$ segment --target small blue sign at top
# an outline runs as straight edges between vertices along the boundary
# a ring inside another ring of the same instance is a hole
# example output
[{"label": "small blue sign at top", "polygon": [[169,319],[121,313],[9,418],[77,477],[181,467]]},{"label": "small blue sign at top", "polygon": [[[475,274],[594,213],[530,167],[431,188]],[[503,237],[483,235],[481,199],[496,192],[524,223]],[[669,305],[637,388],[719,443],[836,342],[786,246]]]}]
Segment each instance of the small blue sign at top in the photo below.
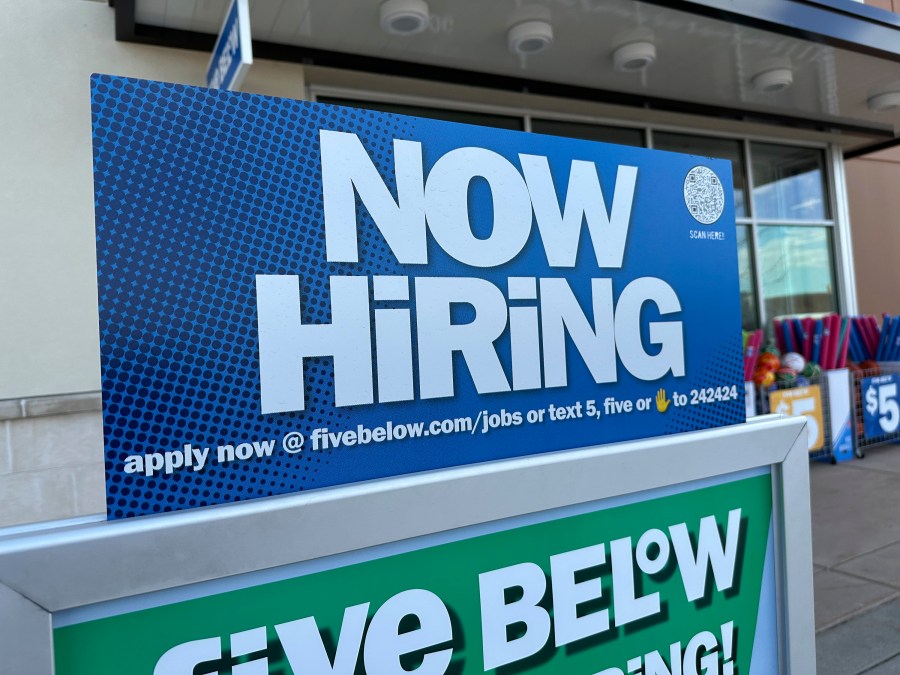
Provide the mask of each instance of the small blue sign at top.
[{"label": "small blue sign at top", "polygon": [[252,50],[250,34],[248,0],[232,0],[214,48],[207,71],[206,80],[208,88],[232,90],[238,88],[252,62]]}]

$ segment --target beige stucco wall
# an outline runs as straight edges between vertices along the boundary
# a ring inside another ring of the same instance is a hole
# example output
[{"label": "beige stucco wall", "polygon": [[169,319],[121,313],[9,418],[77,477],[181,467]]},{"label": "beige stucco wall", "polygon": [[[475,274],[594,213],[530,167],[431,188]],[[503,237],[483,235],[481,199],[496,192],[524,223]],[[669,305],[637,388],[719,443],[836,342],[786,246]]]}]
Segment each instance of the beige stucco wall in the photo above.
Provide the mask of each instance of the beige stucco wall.
[{"label": "beige stucco wall", "polygon": [[0,401],[0,527],[53,519],[105,513],[105,498],[102,431],[99,394],[87,394]]},{"label": "beige stucco wall", "polygon": [[[0,0],[0,43],[3,55],[0,59],[0,263],[0,400],[24,397],[99,390],[99,371],[89,97],[89,75],[98,72],[202,85],[209,56],[204,53],[122,43],[114,41],[114,10],[105,2],[83,0]],[[253,65],[243,86],[244,91],[302,97],[304,90],[303,67],[295,64],[260,62]]]},{"label": "beige stucco wall", "polygon": [[847,189],[853,240],[859,312],[867,314],[900,313],[900,148],[896,148],[846,162]]}]

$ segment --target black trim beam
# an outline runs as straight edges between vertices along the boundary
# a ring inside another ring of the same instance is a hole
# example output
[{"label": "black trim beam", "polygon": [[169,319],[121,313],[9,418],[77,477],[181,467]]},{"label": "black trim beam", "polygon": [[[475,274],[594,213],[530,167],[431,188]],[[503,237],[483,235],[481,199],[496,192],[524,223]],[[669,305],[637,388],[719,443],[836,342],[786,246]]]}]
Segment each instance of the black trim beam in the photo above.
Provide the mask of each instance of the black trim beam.
[{"label": "black trim beam", "polygon": [[115,14],[115,40],[120,41],[133,42],[136,23],[136,0],[117,0],[111,4],[113,5]]},{"label": "black trim beam", "polygon": [[845,160],[853,159],[884,150],[890,149],[895,147],[900,146],[900,136],[895,138],[850,150],[844,152],[843,156]]}]

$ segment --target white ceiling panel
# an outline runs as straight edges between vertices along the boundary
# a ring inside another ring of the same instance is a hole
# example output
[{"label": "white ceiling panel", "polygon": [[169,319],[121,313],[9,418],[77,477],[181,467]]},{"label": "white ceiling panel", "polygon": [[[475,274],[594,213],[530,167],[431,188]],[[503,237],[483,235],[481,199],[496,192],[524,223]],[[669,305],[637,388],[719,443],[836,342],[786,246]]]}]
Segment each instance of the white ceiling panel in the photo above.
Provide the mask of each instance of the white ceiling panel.
[{"label": "white ceiling panel", "polygon": [[218,33],[221,27],[229,0],[195,0],[195,7],[190,26],[190,30],[203,33]]},{"label": "white ceiling panel", "polygon": [[282,3],[281,9],[269,33],[272,42],[286,44],[292,44],[303,35],[304,25],[308,36],[310,31],[310,23],[307,19],[310,7],[310,0],[290,0]]},{"label": "white ceiling panel", "polygon": [[297,0],[257,0],[249,2],[251,30],[256,31],[261,35],[270,35],[280,12],[284,4],[294,2]]},{"label": "white ceiling panel", "polygon": [[190,30],[193,18],[195,8],[197,4],[197,0],[167,0],[165,15],[163,26],[167,28],[173,28],[186,30]]},{"label": "white ceiling panel", "polygon": [[167,0],[141,0],[136,4],[135,13],[136,21],[139,23],[158,26],[164,24]]}]

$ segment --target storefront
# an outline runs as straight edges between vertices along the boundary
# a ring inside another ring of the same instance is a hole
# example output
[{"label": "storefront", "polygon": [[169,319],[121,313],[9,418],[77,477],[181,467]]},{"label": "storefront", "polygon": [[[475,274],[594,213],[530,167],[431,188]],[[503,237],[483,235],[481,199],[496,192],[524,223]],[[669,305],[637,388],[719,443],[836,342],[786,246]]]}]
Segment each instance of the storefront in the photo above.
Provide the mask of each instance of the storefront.
[{"label": "storefront", "polygon": [[[254,58],[239,89],[269,99],[184,86],[229,80],[232,63],[208,61],[228,5],[224,0],[117,0],[113,6],[61,3],[52,17],[30,6],[15,7],[1,37],[14,44],[7,146],[22,160],[3,164],[10,229],[4,263],[18,289],[3,299],[13,320],[0,338],[0,493],[7,495],[0,526],[86,515],[86,519],[0,532],[0,608],[18,618],[0,640],[13,668],[64,673],[229,671],[516,672],[815,672],[808,461],[825,436],[846,438],[850,457],[852,381],[843,369],[841,417],[816,415],[745,421],[747,365],[739,360],[738,333],[789,315],[858,311],[845,158],[893,146],[900,121],[900,20],[893,14],[842,0],[505,2],[386,0],[371,8],[324,0],[243,2],[242,30],[252,32]],[[67,58],[50,69],[26,36],[35,25],[56,36]],[[897,430],[896,380],[871,384],[872,407]],[[50,96],[26,96],[40,76]]]},{"label": "storefront", "polygon": [[[898,86],[897,15],[844,0],[816,2],[621,2],[476,3],[394,2],[352,13],[338,2],[255,3],[249,12],[257,57],[304,64],[307,97],[320,101],[521,130],[721,157],[732,161],[739,230],[743,322],[746,329],[766,326],[773,318],[789,314],[856,312],[857,302],[843,159],[892,144],[899,116],[893,104]],[[117,38],[139,43],[209,49],[223,10],[214,2],[175,12],[160,2],[117,2]]]},{"label": "storefront", "polygon": [[[897,103],[900,19],[887,11],[843,0],[760,2],[514,2],[394,2],[360,8],[330,1],[284,2],[251,2],[250,20],[255,60],[240,90],[522,130],[721,157],[732,161],[738,230],[743,327],[763,327],[784,313],[857,312],[856,279],[884,266],[892,253],[875,247],[854,254],[852,241],[864,224],[849,221],[845,159],[893,145],[900,114]],[[11,292],[3,296],[4,331],[0,334],[0,419],[7,439],[0,480],[11,499],[3,524],[99,512],[103,505],[99,442],[99,383],[91,161],[87,81],[93,71],[202,86],[227,2],[119,0],[113,4],[59,2],[50,8],[11,3],[2,34],[12,56],[5,62],[9,119],[3,144],[18,161],[3,163],[3,222],[9,225],[0,266]],[[49,66],[35,34],[52,35],[65,57]],[[60,433],[70,440],[65,453],[58,450]],[[52,95],[35,96],[35,82]]]}]

